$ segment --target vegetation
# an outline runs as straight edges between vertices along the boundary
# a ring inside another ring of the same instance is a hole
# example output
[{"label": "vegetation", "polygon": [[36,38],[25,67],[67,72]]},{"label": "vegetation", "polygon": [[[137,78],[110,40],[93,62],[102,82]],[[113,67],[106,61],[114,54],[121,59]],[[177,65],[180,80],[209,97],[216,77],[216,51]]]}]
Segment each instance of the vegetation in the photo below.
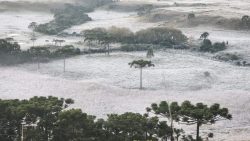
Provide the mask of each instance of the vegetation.
[{"label": "vegetation", "polygon": [[[155,104],[157,103],[152,104],[150,108],[146,108],[148,112],[152,112],[157,115],[167,118],[171,123],[172,132],[173,130],[173,120],[179,123],[185,124],[188,125],[196,125],[196,141],[200,141],[202,140],[200,136],[200,127],[205,124],[208,125],[214,124],[218,121],[223,120],[231,120],[232,116],[229,112],[227,108],[221,108],[219,104],[214,104],[209,107],[208,106],[203,104],[204,103],[197,103],[196,105],[192,105],[190,101],[185,101],[180,105],[179,106],[177,102],[169,103],[169,104],[165,101],[163,101],[159,104]],[[171,133],[171,140],[173,140],[173,132]]]},{"label": "vegetation", "polygon": [[188,20],[191,20],[195,18],[196,17],[194,13],[189,13],[188,16]]},{"label": "vegetation", "polygon": [[149,58],[150,58],[154,57],[154,53],[153,48],[149,48],[146,55],[148,59]]},{"label": "vegetation", "polygon": [[235,61],[242,60],[242,57],[237,54],[233,53],[235,54],[229,53],[221,53],[223,54],[219,54],[215,56],[216,59],[224,61]]},{"label": "vegetation", "polygon": [[146,4],[144,5],[143,5],[137,9],[138,12],[136,13],[140,16],[141,16],[145,15],[150,14],[154,7],[152,4]]},{"label": "vegetation", "polygon": [[[169,126],[164,118],[172,117],[173,120],[179,122],[183,122],[187,124],[197,124],[197,135],[199,138],[199,127],[203,124],[209,123],[213,124],[217,121],[223,119],[231,119],[232,117],[226,108],[220,108],[220,104],[215,104],[209,107],[201,103],[193,105],[188,101],[183,102],[179,107],[178,102],[172,102],[169,107],[168,102],[162,101],[159,105],[154,103],[151,107],[146,109],[148,112],[152,112],[156,115],[143,114],[127,112],[123,114],[108,114],[106,120],[102,119],[98,119],[94,116],[84,113],[79,109],[65,109],[75,102],[71,99],[64,99],[50,96],[48,97],[34,97],[28,100],[0,100],[0,139],[6,141],[20,140],[22,138],[25,140],[37,140],[44,141],[48,140],[55,141],[67,141],[71,140],[88,141],[135,141],[133,140],[142,141],[148,140],[152,141],[156,141],[160,139],[163,141],[173,140],[178,141],[178,140],[187,141],[195,141],[192,136],[186,135],[182,129],[173,128],[173,123]],[[208,137],[213,137],[213,133],[209,133]],[[161,116],[161,119],[157,116]]]},{"label": "vegetation", "polygon": [[249,29],[250,27],[250,17],[248,15],[244,15],[243,17],[242,15],[241,22],[241,27]]},{"label": "vegetation", "polygon": [[146,67],[153,67],[156,65],[152,64],[152,62],[151,61],[141,60],[134,60],[133,62],[129,63],[130,67],[133,67],[141,69],[140,70],[140,89],[142,89],[142,69]]},{"label": "vegetation", "polygon": [[74,25],[77,25],[85,23],[86,21],[90,21],[92,19],[90,18],[89,18],[87,14],[84,13],[88,12],[92,10],[81,6],[74,6],[70,4],[65,4],[64,8],[60,9],[57,9],[53,11],[54,13],[54,20],[50,21],[49,23],[41,24],[40,24],[35,27],[35,31],[38,32],[46,34],[53,35],[57,34],[68,28],[69,28]]},{"label": "vegetation", "polygon": [[102,28],[96,28],[89,30],[82,31],[82,34],[85,40],[83,41],[90,43],[95,43],[105,47],[103,48],[106,48],[107,44],[108,46],[112,43],[121,43],[122,45],[121,49],[125,51],[142,50],[148,50],[148,48],[146,47],[140,47],[140,45],[145,45],[150,46],[154,45],[159,46],[162,48],[164,47],[173,48],[174,45],[179,45],[185,43],[187,40],[187,36],[183,35],[181,31],[174,29],[167,28],[163,27],[150,28],[133,33],[133,32],[126,28],[122,28],[112,27],[108,29]]},{"label": "vegetation", "polygon": [[208,32],[205,32],[201,34],[200,39],[203,39],[204,40],[208,38],[209,34]]},{"label": "vegetation", "polygon": [[207,32],[203,32],[205,33],[201,34],[200,39],[204,40],[203,41],[202,44],[200,48],[200,51],[205,52],[209,52],[213,53],[225,50],[227,47],[226,48],[226,44],[225,42],[219,43],[221,42],[217,42],[213,44],[212,43],[209,39],[207,39],[209,35],[209,33]]},{"label": "vegetation", "polygon": [[74,46],[68,45],[62,47],[58,47],[55,51],[50,50],[50,48],[45,46],[46,47],[42,46],[43,47],[38,46],[32,47],[26,51],[21,51],[20,46],[18,43],[13,40],[7,39],[0,39],[0,64],[4,65],[8,65],[17,64],[28,62],[37,61],[39,66],[39,62],[44,62],[49,60],[50,59],[62,58],[64,56],[70,56],[79,55],[81,52],[79,48],[75,48]]},{"label": "vegetation", "polygon": [[180,30],[179,30],[163,27],[157,27],[153,28],[150,28],[136,32],[135,35],[135,41],[136,43],[153,44],[160,44],[166,46],[170,46],[183,43],[187,41],[187,37],[185,35],[184,36]]}]

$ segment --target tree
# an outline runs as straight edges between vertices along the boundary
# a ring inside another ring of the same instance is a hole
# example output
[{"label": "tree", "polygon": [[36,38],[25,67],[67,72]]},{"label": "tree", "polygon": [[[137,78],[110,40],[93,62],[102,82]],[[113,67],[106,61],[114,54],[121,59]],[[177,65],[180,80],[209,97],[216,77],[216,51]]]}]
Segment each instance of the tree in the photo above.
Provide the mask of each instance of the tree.
[{"label": "tree", "polygon": [[85,113],[81,113],[83,112],[79,109],[72,109],[70,110],[64,111],[60,113],[59,114],[57,122],[56,122],[54,131],[53,136],[53,140],[56,141],[60,141],[87,140],[96,140],[95,129],[95,121],[94,123],[95,117],[93,116],[88,115]]},{"label": "tree", "polygon": [[205,52],[209,52],[213,53],[224,50],[227,48],[225,42],[217,42],[213,44],[212,43],[209,39],[204,39],[202,44],[200,48],[200,51]]},{"label": "tree", "polygon": [[0,54],[13,54],[21,52],[20,46],[17,42],[13,42],[6,39],[0,39]]},{"label": "tree", "polygon": [[242,25],[247,28],[249,28],[250,24],[250,17],[248,15],[244,15],[241,20]]},{"label": "tree", "polygon": [[147,55],[147,58],[151,58],[154,57],[154,52],[152,47],[148,49],[147,53],[146,57]]},{"label": "tree", "polygon": [[29,24],[28,28],[31,29],[33,33],[34,33],[34,32],[37,27],[38,26],[36,22],[33,22]]},{"label": "tree", "polygon": [[141,60],[143,59],[139,60],[134,60],[133,62],[129,63],[130,67],[133,67],[134,66],[135,68],[139,68],[140,70],[140,89],[142,89],[142,69],[146,67],[154,67],[155,66],[151,61]]},{"label": "tree", "polygon": [[173,125],[173,121],[177,119],[178,115],[178,112],[180,109],[177,102],[169,103],[165,101],[161,101],[159,105],[155,103],[152,104],[151,107],[147,107],[146,110],[147,112],[151,112],[155,114],[156,115],[160,116],[164,118],[167,118],[170,123],[170,128],[171,130],[169,131],[170,135],[169,135],[171,140],[173,141],[174,139],[174,131],[178,131],[174,129]]},{"label": "tree", "polygon": [[58,40],[60,48],[62,45],[62,43],[66,42],[64,41],[66,40]]},{"label": "tree", "polygon": [[36,60],[38,64],[38,69],[40,69],[40,64],[41,58],[46,57],[48,57],[50,53],[49,48],[43,47],[31,47],[28,51],[31,56],[35,58],[36,58]]},{"label": "tree", "polygon": [[211,51],[213,47],[212,42],[208,39],[204,39],[200,48],[200,51],[205,52],[210,52]]},{"label": "tree", "polygon": [[195,18],[195,14],[193,13],[189,13],[188,16],[188,20],[194,19]]},{"label": "tree", "polygon": [[[231,119],[232,117],[227,108],[220,108],[220,104],[213,104],[212,106],[208,107],[209,106],[202,104],[204,103],[198,103],[195,105],[191,104],[189,101],[185,101],[179,106],[177,102],[168,103],[165,101],[163,101],[159,104],[153,103],[150,108],[146,108],[147,112],[151,112],[155,114],[156,115],[166,118],[171,122],[171,127],[170,125],[171,130],[170,134],[171,138],[171,140],[174,140],[173,135],[174,132],[177,136],[174,138],[179,138],[182,131],[183,130],[178,130],[173,128],[173,121],[174,121],[188,125],[192,125],[196,124],[197,128],[196,141],[200,141],[199,130],[201,125],[206,124],[208,125],[215,124],[216,121]],[[190,138],[191,139],[190,137],[186,138],[186,139]]]},{"label": "tree", "polygon": [[208,38],[209,34],[208,32],[205,32],[201,34],[200,39],[203,39],[204,40]]},{"label": "tree", "polygon": [[231,120],[232,118],[232,116],[229,112],[227,108],[220,108],[220,105],[218,104],[213,104],[212,106],[208,107],[209,106],[202,104],[204,103],[198,103],[195,105],[192,104],[188,101],[184,101],[180,107],[180,110],[178,114],[178,120],[187,125],[192,125],[196,124],[196,141],[199,141],[200,139],[199,133],[200,127],[201,126],[204,124],[209,125],[214,124],[218,121],[223,120]]},{"label": "tree", "polygon": [[35,31],[37,27],[38,26],[36,22],[33,22],[29,24],[28,28],[32,30],[31,39],[31,41],[33,42],[33,46],[34,48],[34,44],[37,39],[35,35]]},{"label": "tree", "polygon": [[30,40],[33,42],[33,48],[35,46],[35,42],[37,39],[34,34],[33,34]]},{"label": "tree", "polygon": [[[59,113],[60,112],[71,104],[72,104],[72,100],[67,100],[67,103],[64,99],[60,99],[55,97],[50,96],[48,97],[34,97],[28,100],[0,100],[0,139],[4,141],[20,140],[22,130],[20,125],[24,121],[26,129],[24,135],[26,140],[26,137],[33,140],[46,140],[50,137],[52,132]],[[35,123],[37,124],[37,128],[32,130],[28,127]]]},{"label": "tree", "polygon": [[[104,47],[108,55],[110,54],[110,44],[113,42],[115,42],[114,38],[109,34],[107,30],[103,28],[94,28],[94,29],[82,31],[82,33],[85,39],[84,38],[84,42],[88,42],[89,44],[94,41],[98,43],[100,45],[104,45]],[[90,45],[89,47],[89,52],[90,50]]]},{"label": "tree", "polygon": [[157,136],[160,129],[159,126],[159,119],[156,117],[149,118],[149,117],[136,113],[127,112],[121,115],[113,114],[108,115],[108,119],[105,123],[105,129],[108,133],[105,139],[103,140],[112,141],[120,141],[129,140],[133,141],[136,140],[140,141],[145,140],[150,140],[155,141],[158,139],[154,136]]}]

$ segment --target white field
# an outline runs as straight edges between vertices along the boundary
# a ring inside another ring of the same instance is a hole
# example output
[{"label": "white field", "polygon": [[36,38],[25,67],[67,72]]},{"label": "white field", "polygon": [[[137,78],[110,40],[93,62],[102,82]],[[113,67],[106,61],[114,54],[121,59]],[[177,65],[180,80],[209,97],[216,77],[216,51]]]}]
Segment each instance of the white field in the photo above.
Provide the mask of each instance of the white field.
[{"label": "white field", "polygon": [[[145,89],[141,91],[137,89],[139,84],[139,70],[129,67],[128,63],[135,59],[144,58],[146,54],[145,52],[126,53],[122,52],[111,53],[109,57],[102,54],[87,55],[79,56],[67,59],[66,64],[67,71],[63,74],[63,61],[59,60],[48,63],[41,64],[41,69],[37,70],[37,64],[27,64],[10,67],[0,67],[0,98],[5,99],[11,99],[16,98],[20,99],[29,98],[35,96],[46,96],[50,95],[67,98],[73,98],[76,102],[70,108],[80,108],[85,112],[101,117],[105,117],[109,113],[122,113],[127,111],[144,113],[147,106],[154,102],[159,102],[163,100],[181,102],[188,99],[194,103],[199,102],[203,102],[208,104],[219,103],[224,107],[228,107],[233,116],[233,121],[224,121],[212,126],[202,126],[202,131],[207,133],[211,132],[215,133],[215,141],[225,140],[234,141],[246,141],[250,140],[249,134],[250,132],[250,69],[248,68],[235,66],[228,63],[215,61],[210,58],[208,54],[200,54],[187,51],[178,51],[169,50],[155,52],[155,56],[152,60],[156,67],[143,70],[143,82]],[[17,41],[22,43],[22,49],[26,49],[32,44],[29,40],[31,31],[26,28],[30,22],[35,21],[40,23],[49,21],[53,15],[42,13],[9,13],[0,13],[2,21],[0,24],[0,38],[7,37],[14,37]],[[95,27],[105,27],[114,26],[127,27],[134,31],[153,26],[157,26],[159,23],[142,23],[138,21],[135,13],[122,13],[99,10],[89,14],[94,20],[83,25],[72,27],[68,32],[78,31]],[[213,41],[229,41],[230,47],[226,52],[236,52],[241,54],[245,58],[249,58],[249,43],[250,34],[246,31],[240,31],[224,30],[208,27],[197,27],[195,28],[184,28],[180,29],[188,36],[197,39],[202,32],[207,31],[211,34],[210,37]],[[244,11],[248,5],[248,1],[235,2],[235,0],[229,1],[219,1],[219,6],[224,2],[239,8]],[[44,40],[56,38],[50,36],[38,35],[39,37],[36,44],[44,44]],[[191,3],[216,3],[216,1],[182,1],[176,2]],[[67,38],[67,43],[74,43],[81,39]],[[212,75],[206,78],[203,72],[208,72]],[[185,127],[195,132],[195,126]],[[163,1],[159,3],[167,3]],[[236,13],[237,10],[231,12]],[[213,6],[218,9],[219,7]]]}]

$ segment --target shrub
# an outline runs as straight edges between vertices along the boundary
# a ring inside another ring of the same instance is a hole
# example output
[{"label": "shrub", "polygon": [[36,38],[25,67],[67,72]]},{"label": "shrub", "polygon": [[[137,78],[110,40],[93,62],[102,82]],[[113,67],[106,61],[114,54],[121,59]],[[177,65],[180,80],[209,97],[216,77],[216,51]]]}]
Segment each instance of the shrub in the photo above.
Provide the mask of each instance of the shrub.
[{"label": "shrub", "polygon": [[228,53],[224,54],[220,54],[214,57],[217,59],[224,61],[236,61],[242,59],[239,55],[235,54]]},{"label": "shrub", "polygon": [[220,43],[218,42],[217,42],[213,44],[212,43],[209,39],[204,39],[202,44],[200,48],[200,51],[205,52],[209,52],[213,53],[224,50],[226,49],[226,45],[225,42]]},{"label": "shrub", "polygon": [[194,19],[195,18],[195,14],[193,13],[189,13],[188,16],[188,20]]},{"label": "shrub", "polygon": [[53,35],[57,34],[70,27],[74,25],[77,25],[82,24],[87,21],[90,21],[91,19],[85,12],[91,11],[90,10],[90,9],[80,6],[74,6],[70,4],[66,4],[64,8],[62,9],[58,9],[54,11],[54,20],[53,20],[48,23],[38,25],[35,29],[35,31],[46,34]]},{"label": "shrub", "polygon": [[75,47],[71,45],[67,45],[63,47],[58,49],[53,53],[55,56],[59,56],[66,55],[66,56],[79,55],[81,52],[79,48],[75,48]]},{"label": "shrub", "polygon": [[20,45],[16,42],[11,41],[8,39],[0,39],[0,54],[13,54],[17,53],[21,51],[20,49]]},{"label": "shrub", "polygon": [[[185,49],[190,48],[184,44],[187,40],[187,36],[183,35],[181,31],[174,29],[166,28],[162,27],[150,28],[139,31],[135,33],[126,28],[118,28],[113,26],[113,27],[107,29],[103,28],[96,28],[88,30],[83,31],[80,33],[84,36],[85,40],[85,41],[97,43],[101,44],[112,43],[122,43],[121,49],[124,51],[137,51],[148,50],[148,46],[155,46],[158,48],[172,48]],[[146,45],[147,46],[142,46],[142,45]]]},{"label": "shrub", "polygon": [[173,45],[183,43],[187,41],[187,37],[179,30],[170,28],[162,27],[157,27],[153,28],[150,28],[139,31],[135,33],[135,41],[136,43],[153,44],[169,44],[169,43]]},{"label": "shrub", "polygon": [[216,52],[221,51],[226,49],[226,45],[225,42],[220,43],[218,42],[217,42],[213,44],[213,48],[212,52]]}]

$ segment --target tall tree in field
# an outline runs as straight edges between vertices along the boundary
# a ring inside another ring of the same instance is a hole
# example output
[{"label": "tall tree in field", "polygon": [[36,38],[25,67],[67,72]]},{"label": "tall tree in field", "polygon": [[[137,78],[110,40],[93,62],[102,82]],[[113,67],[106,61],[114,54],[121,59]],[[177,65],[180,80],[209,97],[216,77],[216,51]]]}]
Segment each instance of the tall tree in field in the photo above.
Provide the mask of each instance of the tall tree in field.
[{"label": "tall tree in field", "polygon": [[142,89],[142,69],[146,67],[154,67],[155,65],[151,63],[153,62],[145,60],[144,60],[140,59],[142,60],[134,60],[133,62],[129,63],[130,67],[133,67],[141,69],[140,70],[140,89]]},{"label": "tall tree in field", "polygon": [[152,47],[148,49],[147,53],[146,57],[147,55],[147,58],[151,58],[154,57],[154,52]]},{"label": "tall tree in field", "polygon": [[205,32],[201,34],[200,39],[203,39],[204,40],[208,38],[209,34],[208,32]]},{"label": "tall tree in field", "polygon": [[100,40],[102,45],[103,44],[105,47],[106,51],[109,56],[110,54],[110,45],[113,41],[112,36],[111,38],[111,34],[110,36],[107,32],[106,34],[101,35]]},{"label": "tall tree in field", "polygon": [[29,24],[28,28],[32,30],[31,39],[31,41],[33,42],[33,46],[34,48],[34,44],[37,39],[35,35],[35,30],[37,27],[38,26],[36,22],[33,22]]},{"label": "tall tree in field", "polygon": [[208,125],[215,124],[215,122],[222,120],[231,120],[232,118],[232,116],[229,112],[227,108],[221,108],[219,104],[213,104],[212,106],[208,107],[209,106],[202,104],[204,103],[198,103],[195,105],[191,104],[189,101],[184,101],[180,107],[180,110],[178,115],[179,117],[179,121],[187,125],[195,125],[197,126],[196,141],[200,141],[201,139],[199,135],[199,131],[201,126],[205,124]]},{"label": "tall tree in field", "polygon": [[36,58],[37,63],[38,65],[38,69],[40,69],[40,64],[41,58],[48,57],[48,56],[50,53],[49,48],[43,47],[32,47],[27,51],[35,58]]},{"label": "tall tree in field", "polygon": [[33,22],[29,24],[28,28],[31,29],[33,33],[34,33],[34,32],[37,27],[38,26],[36,22]]}]

